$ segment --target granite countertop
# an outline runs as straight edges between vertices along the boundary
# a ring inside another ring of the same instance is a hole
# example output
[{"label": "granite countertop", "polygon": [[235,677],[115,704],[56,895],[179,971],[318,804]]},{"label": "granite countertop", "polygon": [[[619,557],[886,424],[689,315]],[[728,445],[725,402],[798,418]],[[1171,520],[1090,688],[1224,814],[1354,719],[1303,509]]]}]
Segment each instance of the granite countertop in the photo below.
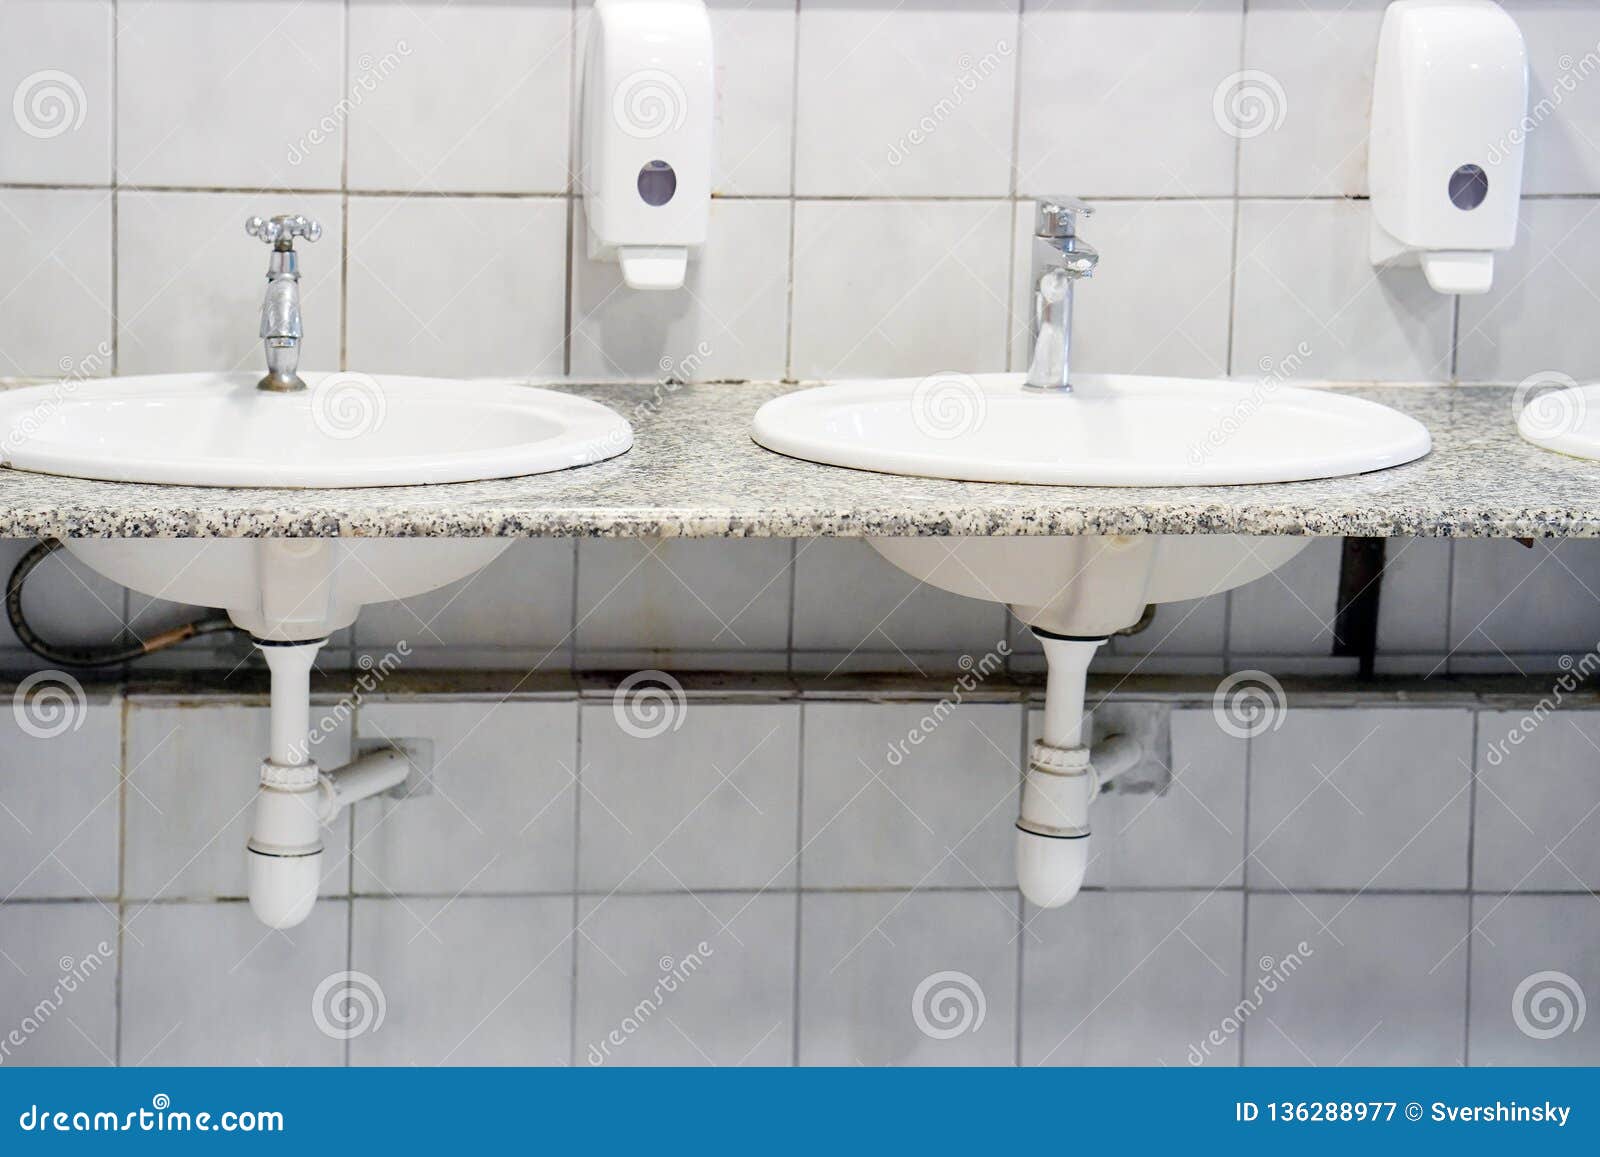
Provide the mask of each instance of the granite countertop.
[{"label": "granite countertop", "polygon": [[343,490],[222,489],[95,482],[0,469],[0,537],[496,536],[721,537],[1238,533],[1268,535],[1487,537],[1600,537],[1600,464],[1561,456],[1524,443],[1514,431],[1511,388],[1495,386],[1337,386],[1342,391],[1388,405],[1421,420],[1432,432],[1435,448],[1419,462],[1371,474],[1310,482],[1203,488],[1096,488],[962,483],[859,472],[789,459],[757,447],[747,435],[758,406],[794,385],[736,384],[671,387],[572,384],[556,387],[610,404],[634,423],[637,443],[629,454],[598,465],[552,474],[481,483]]}]

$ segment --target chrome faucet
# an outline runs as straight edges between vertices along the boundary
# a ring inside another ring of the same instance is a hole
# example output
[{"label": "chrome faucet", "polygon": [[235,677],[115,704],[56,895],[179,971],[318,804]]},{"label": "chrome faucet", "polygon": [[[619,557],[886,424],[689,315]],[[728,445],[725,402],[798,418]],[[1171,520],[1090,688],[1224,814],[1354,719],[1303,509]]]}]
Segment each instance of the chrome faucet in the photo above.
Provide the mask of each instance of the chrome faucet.
[{"label": "chrome faucet", "polygon": [[1050,197],[1037,202],[1032,257],[1033,310],[1030,331],[1030,361],[1026,381],[1026,388],[1064,393],[1070,392],[1069,369],[1074,282],[1092,275],[1100,257],[1095,249],[1077,236],[1077,216],[1093,214],[1090,206],[1072,197]]},{"label": "chrome faucet", "polygon": [[259,335],[264,343],[268,371],[258,384],[259,389],[277,392],[302,391],[307,387],[297,372],[302,334],[298,258],[293,246],[297,237],[314,243],[320,239],[323,230],[319,223],[302,215],[280,215],[271,218],[251,217],[246,224],[246,232],[272,246],[267,275],[267,292],[262,306]]}]

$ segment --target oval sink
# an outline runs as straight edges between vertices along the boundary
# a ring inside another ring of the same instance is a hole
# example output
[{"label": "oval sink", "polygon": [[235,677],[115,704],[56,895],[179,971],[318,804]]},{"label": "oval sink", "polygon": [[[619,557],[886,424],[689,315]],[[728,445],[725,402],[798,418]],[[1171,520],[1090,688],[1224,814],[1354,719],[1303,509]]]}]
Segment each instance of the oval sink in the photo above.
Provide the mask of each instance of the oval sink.
[{"label": "oval sink", "polygon": [[471,381],[346,373],[307,373],[307,391],[281,394],[256,389],[259,373],[199,373],[57,383],[0,393],[0,459],[15,469],[111,481],[209,486],[324,487],[337,488],[473,481],[543,473],[596,462],[625,453],[633,442],[626,419],[598,402],[506,381]]},{"label": "oval sink", "polygon": [[1409,462],[1428,453],[1432,440],[1421,423],[1386,406],[1332,392],[1260,383],[1083,374],[1076,394],[1056,395],[1026,390],[1021,374],[968,375],[944,374],[918,380],[863,381],[814,388],[776,398],[759,409],[751,430],[756,443],[779,453],[815,462],[878,472],[967,481],[1107,486],[1174,486],[1285,482],[1368,472]]},{"label": "oval sink", "polygon": [[1545,449],[1589,460],[1600,460],[1600,385],[1578,386],[1574,385],[1542,392],[1529,399],[1518,414],[1517,426],[1520,435],[1531,443]]}]

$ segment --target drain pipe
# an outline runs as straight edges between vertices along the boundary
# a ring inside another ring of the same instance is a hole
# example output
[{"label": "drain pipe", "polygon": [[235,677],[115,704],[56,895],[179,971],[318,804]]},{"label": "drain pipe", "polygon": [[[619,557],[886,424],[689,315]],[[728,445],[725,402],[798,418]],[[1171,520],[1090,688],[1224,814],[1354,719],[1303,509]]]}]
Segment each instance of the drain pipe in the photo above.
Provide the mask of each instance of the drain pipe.
[{"label": "drain pipe", "polygon": [[1077,896],[1089,864],[1089,807],[1104,783],[1139,763],[1143,747],[1133,738],[1113,735],[1091,750],[1085,736],[1085,702],[1088,665],[1104,639],[1067,637],[1033,628],[1045,651],[1047,666],[1046,699],[1041,737],[1032,744],[1017,821],[1016,870],[1020,889],[1030,902],[1042,908],[1060,907]]},{"label": "drain pipe", "polygon": [[404,784],[413,764],[406,749],[386,744],[356,758],[346,766],[324,774],[308,755],[310,675],[316,654],[326,640],[298,643],[277,643],[257,639],[270,671],[270,751],[261,767],[252,834],[247,844],[248,895],[253,914],[271,928],[284,929],[303,923],[314,906],[322,876],[322,828],[347,805]]}]

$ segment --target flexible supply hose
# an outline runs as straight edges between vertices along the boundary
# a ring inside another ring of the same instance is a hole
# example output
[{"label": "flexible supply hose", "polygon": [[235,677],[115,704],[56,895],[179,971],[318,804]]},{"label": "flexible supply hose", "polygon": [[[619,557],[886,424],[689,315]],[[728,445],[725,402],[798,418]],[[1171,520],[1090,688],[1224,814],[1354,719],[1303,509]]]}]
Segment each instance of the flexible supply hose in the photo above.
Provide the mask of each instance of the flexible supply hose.
[{"label": "flexible supply hose", "polygon": [[239,630],[225,615],[207,616],[181,625],[141,641],[87,645],[73,645],[53,643],[40,637],[28,622],[22,604],[23,589],[27,578],[44,560],[64,546],[57,538],[42,541],[24,554],[10,573],[6,591],[6,611],[12,628],[19,640],[28,650],[54,664],[72,667],[97,667],[114,665],[159,652],[195,636]]}]

